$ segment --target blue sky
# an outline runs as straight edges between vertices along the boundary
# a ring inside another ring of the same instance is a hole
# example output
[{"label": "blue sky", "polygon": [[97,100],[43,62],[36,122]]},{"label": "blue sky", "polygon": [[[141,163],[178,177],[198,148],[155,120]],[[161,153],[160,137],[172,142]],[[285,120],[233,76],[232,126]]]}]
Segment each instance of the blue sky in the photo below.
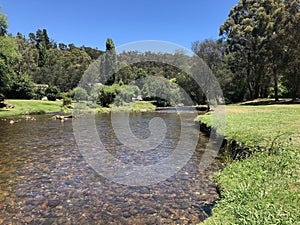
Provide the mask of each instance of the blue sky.
[{"label": "blue sky", "polygon": [[51,39],[58,43],[62,42],[66,44],[74,43],[77,47],[84,45],[101,49],[105,49],[105,40],[109,37],[113,39],[116,47],[131,42],[146,40],[159,40],[171,42],[184,47],[190,49],[193,41],[209,38],[218,39],[219,27],[226,19],[230,10],[239,0],[150,0],[108,0],[104,1],[100,0],[92,0],[88,1],[76,0],[53,0],[49,1],[37,0],[1,0],[2,12],[8,16],[9,32],[15,35],[18,31],[27,36],[31,32],[35,33],[37,29],[41,29],[46,28]]}]

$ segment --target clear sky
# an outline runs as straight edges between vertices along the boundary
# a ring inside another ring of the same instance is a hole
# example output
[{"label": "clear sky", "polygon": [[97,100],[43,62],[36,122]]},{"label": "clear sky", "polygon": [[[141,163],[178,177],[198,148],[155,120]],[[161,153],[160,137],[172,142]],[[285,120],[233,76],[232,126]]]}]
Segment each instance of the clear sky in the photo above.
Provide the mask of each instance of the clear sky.
[{"label": "clear sky", "polygon": [[73,43],[77,46],[84,45],[101,49],[105,49],[105,42],[108,37],[112,38],[117,46],[123,45],[130,42],[146,40],[159,40],[171,42],[184,47],[190,49],[193,41],[209,38],[215,39],[218,38],[219,30],[220,25],[226,20],[230,10],[239,0],[105,0],[48,0],[1,0],[2,12],[8,16],[9,32],[15,35],[19,32],[26,36],[31,32],[35,33],[37,29],[47,29],[49,37],[59,44],[61,42],[67,44]]}]

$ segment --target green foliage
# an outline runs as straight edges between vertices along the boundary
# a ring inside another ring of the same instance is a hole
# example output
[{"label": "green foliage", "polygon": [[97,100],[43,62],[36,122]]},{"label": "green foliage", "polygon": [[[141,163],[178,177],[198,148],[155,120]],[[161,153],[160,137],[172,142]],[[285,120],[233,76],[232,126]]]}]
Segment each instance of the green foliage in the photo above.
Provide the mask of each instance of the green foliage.
[{"label": "green foliage", "polygon": [[60,91],[60,90],[57,86],[51,85],[45,90],[45,94],[48,99],[48,100],[53,101],[54,101],[58,98]]},{"label": "green foliage", "polygon": [[140,90],[137,86],[133,85],[124,85],[120,87],[122,88],[121,89],[119,94],[118,92],[118,94],[114,100],[115,105],[118,106],[126,104],[124,103],[129,103],[133,101],[132,99],[138,97],[136,96],[140,95]]},{"label": "green foliage", "polygon": [[34,74],[34,81],[37,83],[57,85],[62,91],[68,91],[76,87],[80,81],[81,77],[91,61],[91,59],[85,51],[75,47],[70,48],[63,50],[56,49],[51,49],[47,50],[48,58],[48,65],[45,67],[38,68]]},{"label": "green foliage", "polygon": [[12,79],[15,74],[14,70],[14,66],[16,63],[20,58],[15,40],[11,37],[6,37],[0,36],[0,93],[5,94],[9,91]]},{"label": "green foliage", "polygon": [[[7,32],[8,27],[7,18],[5,15],[0,12],[0,36],[5,36]],[[1,11],[1,7],[0,5],[0,9]]]},{"label": "green foliage", "polygon": [[151,103],[153,102],[143,101],[135,101],[137,102],[124,103],[124,104],[119,106],[113,105],[111,105],[111,109],[114,111],[130,111],[139,112],[152,111],[156,109],[156,106]]},{"label": "green foliage", "polygon": [[68,97],[65,96],[61,99],[63,99],[63,106],[68,106],[72,104],[72,99]]},{"label": "green foliage", "polygon": [[169,81],[164,78],[158,77],[147,77],[145,81],[141,91],[142,93],[143,99],[150,101],[154,100],[156,105],[159,106],[175,106],[181,103],[181,99],[182,99],[180,91],[178,87],[175,83]]},{"label": "green foliage", "polygon": [[121,86],[117,84],[114,84],[110,86],[108,85],[101,85],[99,88],[99,92],[97,100],[97,103],[104,107],[108,107],[110,104],[114,102],[115,97],[119,94],[122,89],[122,87]]},{"label": "green foliage", "polygon": [[35,99],[40,100],[44,97],[46,96],[46,93],[45,92],[48,87],[48,85],[39,85],[35,84]]},{"label": "green foliage", "polygon": [[89,95],[88,95],[86,90],[80,87],[76,87],[74,90],[74,98],[77,102],[80,101],[84,101],[88,100]]},{"label": "green foliage", "polygon": [[114,42],[113,41],[110,37],[106,41],[106,51],[104,55],[100,57],[100,64],[101,62],[100,69],[100,82],[104,83],[107,85],[112,85],[115,81],[115,76],[117,59]]},{"label": "green foliage", "polygon": [[[289,96],[289,89],[283,84],[282,79],[282,78],[280,79],[279,77],[278,81],[277,90],[278,88],[277,92],[277,96],[280,98],[284,98]],[[270,89],[270,93],[268,97],[270,98],[274,98],[276,97],[274,93],[275,91],[274,92],[274,87],[271,87]]]},{"label": "green foliage", "polygon": [[[273,96],[277,101],[280,96],[291,97],[295,100],[300,96],[299,60],[298,56],[300,44],[298,32],[300,19],[299,8],[299,1],[264,0],[258,2],[254,0],[241,0],[231,10],[228,18],[220,28],[221,40],[204,40],[203,42],[195,41],[192,46],[193,51],[205,61],[218,80],[223,91],[227,102],[237,102],[260,97]],[[163,77],[169,80],[176,79],[176,83],[188,93],[195,104],[202,104],[209,103],[206,96],[218,89],[214,83],[209,90],[202,90],[186,71],[197,71],[201,66],[191,65],[187,62],[194,59],[177,50],[174,54],[146,52],[141,53],[134,51],[126,52],[116,55],[114,41],[110,38],[106,39],[106,52],[83,46],[79,48],[72,44],[56,43],[49,37],[46,29],[38,29],[35,34],[31,32],[27,38],[18,32],[17,37],[6,36],[8,26],[5,15],[0,14],[0,93],[8,93],[14,75],[31,77],[35,83],[53,85],[59,87],[61,91],[67,92],[79,85],[90,94],[94,84],[102,83],[108,85],[119,83],[129,84],[135,80],[150,76]],[[170,103],[156,98],[159,105],[170,105]],[[175,68],[172,63],[181,62],[183,68]],[[144,83],[136,82],[137,86],[142,90]],[[201,83],[207,83],[198,71]],[[221,93],[216,93],[215,100],[220,99]],[[176,95],[175,90],[171,88],[172,95]],[[96,96],[89,97],[95,102]],[[143,59],[139,62],[135,62],[137,58]],[[166,93],[160,92],[164,99]]]},{"label": "green foliage", "polygon": [[237,5],[232,8],[228,17],[224,24],[220,28],[220,34],[225,45],[227,53],[235,54],[229,65],[233,74],[231,93],[229,98],[234,98],[237,89],[238,96],[237,100],[241,101],[245,99],[266,98],[270,93],[272,89],[274,98],[278,101],[279,95],[279,79],[281,74],[285,78],[290,95],[294,99],[300,96],[299,89],[300,83],[299,74],[299,62],[296,52],[299,52],[300,45],[298,35],[300,19],[299,5],[299,1],[265,0],[260,1],[250,0],[240,0]]},{"label": "green foliage", "polygon": [[35,86],[31,79],[28,75],[24,75],[20,76],[18,75],[14,75],[11,80],[10,84],[10,88],[7,93],[7,97],[9,98],[16,99],[31,99],[35,97]]},{"label": "green foliage", "polygon": [[121,81],[126,84],[127,84],[131,83],[134,79],[135,75],[134,73],[134,69],[130,66],[128,66],[125,62],[121,62],[120,67],[116,74],[116,80],[117,82]]},{"label": "green foliage", "polygon": [[17,62],[15,65],[15,72],[19,75],[28,74],[30,77],[38,68],[38,58],[39,56],[38,51],[35,46],[34,43],[28,41],[22,34],[18,33],[15,39],[16,42],[18,47],[18,51],[21,56],[21,57]]},{"label": "green foliage", "polygon": [[147,75],[146,71],[141,68],[139,68],[136,74],[135,79],[135,80],[143,78],[145,78]]},{"label": "green foliage", "polygon": [[89,101],[90,100],[94,103],[98,101],[99,93],[101,92],[102,88],[101,86],[103,85],[93,85],[93,86],[90,92],[90,97]]},{"label": "green foliage", "polygon": [[[85,51],[90,57],[93,60],[97,60],[104,52],[97,49],[92,48],[90,47],[82,46],[81,49]],[[65,46],[63,49],[66,49],[66,47],[63,43],[59,43]]]}]

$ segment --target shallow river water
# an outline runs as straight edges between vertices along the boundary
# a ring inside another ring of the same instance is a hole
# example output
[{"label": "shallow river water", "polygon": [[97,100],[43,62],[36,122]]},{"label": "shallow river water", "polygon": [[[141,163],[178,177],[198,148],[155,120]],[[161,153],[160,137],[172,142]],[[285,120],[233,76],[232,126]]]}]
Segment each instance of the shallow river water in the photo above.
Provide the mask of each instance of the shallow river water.
[{"label": "shallow river water", "polygon": [[[222,164],[216,159],[206,170],[199,170],[199,164],[208,139],[194,127],[194,131],[199,135],[199,140],[196,150],[187,164],[178,172],[166,180],[146,186],[132,186],[116,183],[100,175],[92,168],[79,151],[73,134],[72,119],[62,121],[51,119],[49,114],[41,116],[34,116],[35,120],[23,117],[14,119],[15,123],[11,124],[9,120],[0,119],[0,224],[156,224],[196,224],[202,221],[209,215],[211,206],[218,196],[215,186],[209,178],[213,172],[219,170]],[[180,126],[178,114],[162,111],[160,112],[130,114],[130,125],[134,134],[143,138],[149,135],[148,124],[151,118],[158,116],[164,120],[167,126],[167,133],[159,154],[155,151],[147,152],[145,158],[122,146],[115,136],[110,120],[110,114],[99,114],[96,119],[98,133],[102,141],[112,154],[124,161],[128,160],[131,156],[140,164],[151,164],[156,162],[170,154],[180,135]]]}]

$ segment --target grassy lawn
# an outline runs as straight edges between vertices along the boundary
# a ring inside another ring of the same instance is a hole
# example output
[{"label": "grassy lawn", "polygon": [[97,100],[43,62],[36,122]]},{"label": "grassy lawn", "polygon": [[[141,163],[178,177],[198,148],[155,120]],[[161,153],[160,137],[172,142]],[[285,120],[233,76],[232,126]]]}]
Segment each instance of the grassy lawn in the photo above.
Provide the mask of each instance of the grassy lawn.
[{"label": "grassy lawn", "polygon": [[39,114],[43,114],[47,112],[57,112],[62,110],[61,106],[63,102],[55,101],[51,101],[31,100],[5,100],[5,103],[13,104],[15,108],[11,109],[0,109],[0,117],[7,117],[17,115],[28,115]]},{"label": "grassy lawn", "polygon": [[[221,191],[221,197],[214,208],[212,217],[205,221],[204,224],[299,224],[300,218],[300,211],[299,211],[300,199],[300,105],[278,105],[256,106],[247,106],[233,105],[226,107],[226,122],[225,135],[228,140],[233,139],[240,143],[250,147],[251,150],[255,152],[251,157],[241,161],[234,161],[221,172],[214,175],[214,178],[220,187]],[[212,125],[212,119],[211,115],[203,115],[196,118],[209,125]],[[256,152],[258,146],[260,146],[260,152]]]}]

